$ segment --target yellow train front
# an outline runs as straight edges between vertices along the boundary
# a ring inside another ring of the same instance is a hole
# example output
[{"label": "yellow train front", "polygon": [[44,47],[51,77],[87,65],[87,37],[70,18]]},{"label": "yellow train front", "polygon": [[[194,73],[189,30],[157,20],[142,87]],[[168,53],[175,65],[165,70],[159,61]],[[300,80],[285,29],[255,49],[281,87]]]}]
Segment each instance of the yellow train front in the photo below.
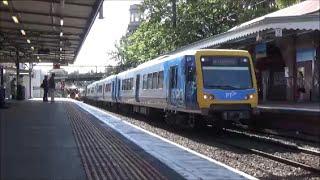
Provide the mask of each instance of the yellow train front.
[{"label": "yellow train front", "polygon": [[201,114],[211,117],[216,117],[219,119],[231,121],[238,121],[244,119],[250,119],[251,115],[258,113],[257,108],[258,101],[257,86],[253,63],[249,53],[247,51],[237,50],[200,50],[195,54],[196,66],[196,72],[197,76],[196,80],[197,92],[197,98],[199,109],[201,110]]}]

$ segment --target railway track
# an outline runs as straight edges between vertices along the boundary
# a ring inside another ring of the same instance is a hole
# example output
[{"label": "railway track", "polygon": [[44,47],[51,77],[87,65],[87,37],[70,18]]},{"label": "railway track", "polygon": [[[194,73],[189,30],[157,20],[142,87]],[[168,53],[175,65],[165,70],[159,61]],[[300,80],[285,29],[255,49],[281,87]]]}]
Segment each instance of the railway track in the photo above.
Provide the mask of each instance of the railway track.
[{"label": "railway track", "polygon": [[[296,145],[290,144],[286,144],[279,141],[275,141],[270,139],[267,139],[254,135],[245,134],[245,133],[233,130],[227,129],[226,128],[226,132],[233,135],[233,136],[237,136],[248,140],[243,140],[239,141],[239,139],[235,140],[237,138],[227,138],[232,140],[232,141],[224,139],[226,138],[220,139],[215,139],[215,141],[224,145],[230,146],[239,150],[255,154],[275,161],[291,166],[309,171],[320,175],[320,152],[300,147]],[[265,148],[255,148],[255,143],[261,144],[266,147],[270,145],[276,148],[280,153],[282,149],[296,155],[300,153],[304,153],[305,157],[318,160],[317,168],[313,165],[307,163],[303,163],[288,157],[283,157],[280,155],[274,155],[278,153],[272,153],[266,152],[271,149],[262,150]],[[248,141],[248,143],[240,143],[244,141]]]},{"label": "railway track", "polygon": [[[220,134],[216,134],[210,127],[204,128],[199,131],[186,131],[173,128],[165,124],[164,121],[150,121],[150,119],[146,117],[137,115],[130,115],[117,112],[113,112],[115,115],[120,117],[127,121],[150,131],[196,151],[225,163],[231,166],[260,178],[267,177],[293,177],[293,176],[309,178],[318,178],[320,173],[320,163],[319,165],[320,157],[318,144],[307,145],[305,149],[304,147],[299,145],[306,143],[292,143],[291,138],[283,140],[285,138],[274,137],[275,141],[272,139],[261,139],[253,137],[256,133],[239,128],[241,131],[250,134],[249,137],[245,134],[228,132]],[[256,147],[250,146],[250,143],[256,141],[260,144]],[[267,149],[273,149],[272,153],[258,147],[263,145]],[[241,143],[236,139],[242,137],[246,143]],[[259,135],[268,137],[269,136],[261,132]],[[315,160],[311,164],[310,156]],[[231,137],[227,134],[231,134],[237,138]],[[286,143],[279,142],[276,140],[282,140]],[[305,163],[303,160],[304,158],[308,159]],[[239,165],[239,161],[244,164]],[[237,145],[234,141],[237,141]],[[226,139],[230,141],[225,141]]]},{"label": "railway track", "polygon": [[253,133],[257,133],[264,134],[277,137],[289,139],[301,141],[312,143],[320,144],[320,137],[319,135],[318,137],[313,135],[302,133],[297,132],[299,131],[294,132],[292,131],[289,133],[281,132],[281,130],[265,129],[258,128],[254,129],[253,129],[246,125],[238,125],[235,127],[244,129]]},{"label": "railway track", "polygon": [[315,167],[302,163],[292,160],[278,156],[274,155],[270,153],[263,152],[263,151],[251,148],[248,148],[240,145],[236,145],[234,144],[221,141],[219,141],[219,143],[239,149],[243,151],[244,151],[256,154],[260,156],[266,157],[266,158],[274,160],[294,167],[301,168],[315,173],[320,174],[320,168]]},{"label": "railway track", "polygon": [[310,149],[299,146],[294,143],[290,142],[284,142],[284,140],[275,139],[274,137],[271,138],[262,134],[253,134],[237,130],[233,129],[226,129],[225,132],[236,134],[240,136],[247,137],[263,142],[268,143],[275,145],[280,146],[284,148],[302,152],[303,153],[314,155],[320,157],[320,151]]}]

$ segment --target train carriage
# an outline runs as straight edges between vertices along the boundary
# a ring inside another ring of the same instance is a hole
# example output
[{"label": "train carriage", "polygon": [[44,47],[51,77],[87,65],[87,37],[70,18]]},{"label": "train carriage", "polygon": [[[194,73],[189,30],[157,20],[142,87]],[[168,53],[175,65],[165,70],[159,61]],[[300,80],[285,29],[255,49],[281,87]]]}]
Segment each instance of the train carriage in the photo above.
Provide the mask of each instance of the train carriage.
[{"label": "train carriage", "polygon": [[[254,70],[251,58],[247,51],[237,50],[222,50],[205,49],[201,50],[188,51],[175,55],[161,57],[138,66],[138,67],[121,73],[112,77],[111,89],[108,85],[108,96],[112,95],[113,98],[106,98],[106,94],[101,93],[99,82],[100,83],[111,77],[96,83],[96,96],[100,100],[116,102],[117,106],[122,106],[129,107],[134,111],[146,114],[152,109],[160,110],[166,113],[166,117],[175,117],[183,114],[193,118],[196,115],[201,115],[205,117],[216,117],[216,119],[225,120],[236,121],[250,118],[251,114],[256,112],[257,102],[257,88]],[[87,87],[95,86],[93,84]],[[103,88],[107,87],[105,83]]]}]

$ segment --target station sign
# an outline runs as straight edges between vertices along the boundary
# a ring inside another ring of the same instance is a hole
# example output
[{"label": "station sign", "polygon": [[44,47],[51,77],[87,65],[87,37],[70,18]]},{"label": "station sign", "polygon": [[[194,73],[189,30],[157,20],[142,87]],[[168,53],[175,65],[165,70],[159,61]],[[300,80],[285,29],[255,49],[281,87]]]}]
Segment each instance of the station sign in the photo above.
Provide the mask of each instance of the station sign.
[{"label": "station sign", "polygon": [[275,36],[278,37],[282,37],[282,29],[281,28],[277,28],[276,30],[275,28]]},{"label": "station sign", "polygon": [[257,44],[255,48],[255,53],[256,59],[261,58],[267,57],[267,47],[266,43],[259,43],[261,44]]}]

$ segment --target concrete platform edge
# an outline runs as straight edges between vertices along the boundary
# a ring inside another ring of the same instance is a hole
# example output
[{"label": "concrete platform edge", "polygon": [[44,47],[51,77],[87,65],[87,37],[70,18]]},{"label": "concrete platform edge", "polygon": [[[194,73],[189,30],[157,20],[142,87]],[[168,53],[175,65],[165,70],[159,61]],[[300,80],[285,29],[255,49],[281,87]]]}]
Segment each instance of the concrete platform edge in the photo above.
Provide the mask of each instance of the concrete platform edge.
[{"label": "concrete platform edge", "polygon": [[[80,107],[94,116],[101,121],[105,123],[112,128],[113,128],[132,141],[149,153],[154,156],[167,165],[188,179],[199,178],[199,177],[194,174],[196,172],[191,172],[185,169],[181,169],[180,165],[178,164],[171,164],[176,162],[171,161],[173,160],[164,159],[162,158],[166,158],[158,153],[158,152],[150,150],[148,147],[141,146],[137,141],[126,134],[122,132],[117,129],[111,124],[105,121],[101,118],[98,113],[100,113],[103,115],[111,117],[116,120],[117,120],[122,123],[124,123],[138,130],[143,132],[148,135],[150,135],[160,140],[175,146],[194,155],[195,155],[210,162],[225,168],[245,178],[250,179],[258,179],[256,178],[236,169],[229,166],[213,159],[204,155],[182,146],[162,137],[150,132],[139,127],[122,120],[121,119],[110,114],[100,109],[81,102],[70,100],[72,101]],[[170,162],[172,163],[167,163]]]}]

